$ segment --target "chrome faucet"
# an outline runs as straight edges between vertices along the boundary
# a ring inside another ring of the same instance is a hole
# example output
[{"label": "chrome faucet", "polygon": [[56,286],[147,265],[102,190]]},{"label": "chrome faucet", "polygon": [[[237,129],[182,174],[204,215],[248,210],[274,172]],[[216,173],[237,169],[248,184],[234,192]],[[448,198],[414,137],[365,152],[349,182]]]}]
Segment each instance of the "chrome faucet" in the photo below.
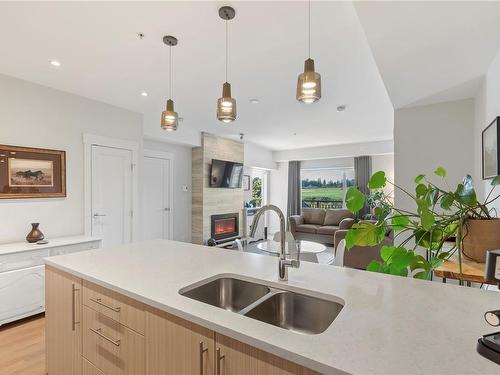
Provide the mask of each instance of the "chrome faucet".
[{"label": "chrome faucet", "polygon": [[250,233],[250,237],[254,237],[255,233],[257,229],[258,223],[263,213],[267,211],[274,211],[278,215],[280,222],[280,249],[278,265],[278,273],[280,281],[288,281],[288,267],[299,268],[300,264],[300,246],[298,247],[297,258],[293,260],[286,258],[286,243],[285,220],[283,213],[277,206],[269,204],[261,207],[255,214]]}]

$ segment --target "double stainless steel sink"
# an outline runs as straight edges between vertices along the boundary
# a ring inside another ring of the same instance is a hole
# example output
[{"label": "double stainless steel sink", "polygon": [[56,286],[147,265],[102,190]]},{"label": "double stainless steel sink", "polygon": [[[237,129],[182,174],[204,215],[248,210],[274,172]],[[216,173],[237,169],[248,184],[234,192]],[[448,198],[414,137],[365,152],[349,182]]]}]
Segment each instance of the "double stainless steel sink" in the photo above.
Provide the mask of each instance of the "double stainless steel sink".
[{"label": "double stainless steel sink", "polygon": [[296,292],[273,287],[232,277],[220,277],[181,289],[179,293],[184,296],[270,324],[285,329],[296,332],[308,334],[318,334],[324,332],[331,324],[343,308],[343,304],[330,300],[319,298]]}]

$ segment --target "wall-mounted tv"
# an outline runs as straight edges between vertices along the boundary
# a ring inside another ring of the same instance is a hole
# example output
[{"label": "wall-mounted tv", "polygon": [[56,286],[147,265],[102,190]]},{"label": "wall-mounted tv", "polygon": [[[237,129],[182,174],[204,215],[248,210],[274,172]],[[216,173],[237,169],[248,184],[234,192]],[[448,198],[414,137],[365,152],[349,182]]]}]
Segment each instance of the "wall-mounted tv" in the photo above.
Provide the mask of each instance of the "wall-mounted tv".
[{"label": "wall-mounted tv", "polygon": [[212,159],[210,178],[210,187],[221,188],[241,188],[241,184],[243,171],[243,164],[238,162],[225,161],[216,159]]}]

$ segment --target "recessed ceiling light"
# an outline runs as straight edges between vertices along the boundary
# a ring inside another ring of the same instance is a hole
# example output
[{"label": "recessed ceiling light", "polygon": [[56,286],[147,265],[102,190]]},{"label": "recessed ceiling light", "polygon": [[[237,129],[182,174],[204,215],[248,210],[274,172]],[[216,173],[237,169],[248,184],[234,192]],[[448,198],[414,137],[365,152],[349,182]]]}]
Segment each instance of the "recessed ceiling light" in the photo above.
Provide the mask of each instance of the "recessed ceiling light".
[{"label": "recessed ceiling light", "polygon": [[61,63],[57,60],[50,60],[50,63],[52,66],[59,67],[61,66]]},{"label": "recessed ceiling light", "polygon": [[146,97],[148,96],[148,93],[146,92],[141,92],[141,96]]},{"label": "recessed ceiling light", "polygon": [[337,112],[342,112],[346,110],[347,106],[345,105],[341,105],[337,107]]},{"label": "recessed ceiling light", "polygon": [[250,103],[254,104],[258,104],[260,102],[259,99],[253,98],[249,100],[250,102]]}]

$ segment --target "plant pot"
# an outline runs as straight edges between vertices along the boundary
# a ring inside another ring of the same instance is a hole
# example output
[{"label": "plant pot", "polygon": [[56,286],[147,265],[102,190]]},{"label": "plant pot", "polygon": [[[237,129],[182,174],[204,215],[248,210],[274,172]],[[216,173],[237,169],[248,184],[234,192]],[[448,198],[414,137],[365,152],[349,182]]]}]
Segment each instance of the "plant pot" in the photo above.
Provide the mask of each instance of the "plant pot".
[{"label": "plant pot", "polygon": [[500,249],[500,219],[481,220],[473,219],[469,219],[465,222],[464,229],[464,236],[462,244],[462,252],[466,257],[478,262],[484,263],[486,259],[486,251],[491,250]]},{"label": "plant pot", "polygon": [[30,243],[34,243],[40,241],[44,239],[44,236],[42,232],[38,229],[39,225],[39,223],[32,223],[32,229],[28,234],[26,238],[26,240]]}]

